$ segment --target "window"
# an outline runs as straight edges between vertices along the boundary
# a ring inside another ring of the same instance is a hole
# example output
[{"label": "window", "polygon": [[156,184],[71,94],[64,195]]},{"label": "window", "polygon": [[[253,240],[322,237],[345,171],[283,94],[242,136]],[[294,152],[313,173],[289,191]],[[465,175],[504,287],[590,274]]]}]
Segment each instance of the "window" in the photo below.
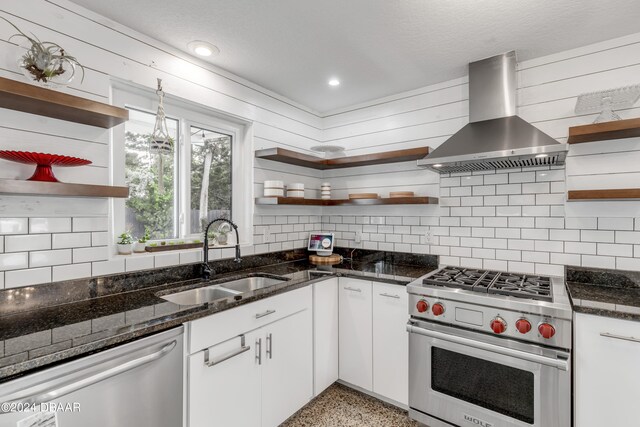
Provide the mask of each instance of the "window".
[{"label": "window", "polygon": [[[187,118],[166,118],[170,136],[174,142],[173,153],[159,153],[152,150],[151,141],[156,114],[129,107],[130,117],[125,126],[125,180],[130,189],[130,194],[125,203],[125,226],[136,238],[148,232],[152,239],[170,239],[200,234],[208,222],[219,217],[231,218],[232,192],[232,136],[203,126],[188,125],[189,133],[185,144],[181,144],[180,133],[181,122],[186,125]],[[188,212],[180,212],[181,199],[187,200]],[[185,233],[180,233],[180,221],[186,221]],[[191,160],[187,162],[178,161],[181,154]],[[185,185],[180,185],[180,179],[185,180]],[[184,188],[184,194],[180,194],[180,188]]]},{"label": "window", "polygon": [[[115,244],[115,236],[129,229],[135,237],[142,237],[146,228],[155,240],[199,238],[202,231],[202,222],[221,216],[229,218],[237,224],[242,246],[253,244],[253,130],[250,122],[206,106],[218,102],[202,92],[188,92],[196,99],[189,101],[169,94],[165,96],[165,108],[169,133],[174,142],[172,153],[163,154],[160,166],[160,155],[152,151],[148,144],[148,137],[153,131],[158,100],[153,90],[124,82],[113,82],[113,104],[130,110],[130,118],[124,125],[114,127],[112,137],[112,184],[130,186],[130,197],[126,199],[115,198],[109,201],[113,214],[113,222],[110,226],[110,242]],[[235,236],[232,232],[229,244],[235,244]],[[180,86],[176,84],[172,89],[178,91]],[[160,187],[159,174],[163,177]]]},{"label": "window", "polygon": [[231,136],[191,125],[190,130],[191,138],[190,175],[191,179],[190,204],[190,234],[196,234],[201,233],[208,222],[219,217],[231,218],[231,206],[232,202],[231,191],[232,186],[231,175],[231,157],[232,153],[231,146]]},{"label": "window", "polygon": [[[143,236],[147,231],[153,239],[169,239],[178,237],[177,191],[178,173],[177,161],[178,151],[168,154],[155,153],[151,150],[150,139],[154,129],[155,115],[151,113],[130,109],[130,117],[125,126],[125,180],[130,190],[129,198],[125,201],[125,220],[126,228],[135,236]],[[178,146],[178,120],[167,118],[167,123],[171,137],[175,141],[174,146]]]}]

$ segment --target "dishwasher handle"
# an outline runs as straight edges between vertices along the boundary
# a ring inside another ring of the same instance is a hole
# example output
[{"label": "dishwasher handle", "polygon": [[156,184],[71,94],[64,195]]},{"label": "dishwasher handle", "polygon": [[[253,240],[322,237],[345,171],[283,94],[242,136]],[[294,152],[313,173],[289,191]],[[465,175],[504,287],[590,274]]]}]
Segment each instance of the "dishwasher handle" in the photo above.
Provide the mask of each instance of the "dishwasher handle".
[{"label": "dishwasher handle", "polygon": [[[77,381],[30,396],[7,402],[9,407],[13,407],[23,405],[37,405],[48,402],[92,385],[99,382],[160,359],[170,353],[177,346],[177,341],[175,340],[163,346],[159,351],[126,362],[114,367],[93,375],[88,376]],[[0,413],[4,412],[0,410]]]}]

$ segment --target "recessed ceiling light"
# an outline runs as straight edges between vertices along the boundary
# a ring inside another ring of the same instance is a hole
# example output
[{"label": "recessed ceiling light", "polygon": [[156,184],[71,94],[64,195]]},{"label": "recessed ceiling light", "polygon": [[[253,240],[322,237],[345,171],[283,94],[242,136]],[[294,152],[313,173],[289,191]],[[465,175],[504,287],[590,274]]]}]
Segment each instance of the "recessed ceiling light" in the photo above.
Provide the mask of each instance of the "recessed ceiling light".
[{"label": "recessed ceiling light", "polygon": [[190,51],[194,53],[199,56],[205,57],[214,56],[220,53],[219,48],[207,42],[201,41],[193,41],[187,44]]},{"label": "recessed ceiling light", "polygon": [[534,157],[538,158],[543,158],[548,157],[548,154],[539,154]]},{"label": "recessed ceiling light", "polygon": [[442,164],[435,164],[432,166],[437,168],[442,167]]},{"label": "recessed ceiling light", "polygon": [[338,79],[334,78],[333,78],[328,81],[328,83],[329,85],[335,87],[340,85],[340,81]]}]

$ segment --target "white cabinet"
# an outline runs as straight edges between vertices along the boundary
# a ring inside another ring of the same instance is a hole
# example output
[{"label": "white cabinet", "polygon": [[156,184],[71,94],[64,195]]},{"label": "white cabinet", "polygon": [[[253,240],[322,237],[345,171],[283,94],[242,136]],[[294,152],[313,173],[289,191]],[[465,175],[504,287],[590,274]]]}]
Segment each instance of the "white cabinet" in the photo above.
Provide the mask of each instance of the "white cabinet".
[{"label": "white cabinet", "polygon": [[576,313],[575,318],[575,346],[574,350],[575,370],[575,422],[578,427],[622,426],[634,425],[638,417],[638,387],[640,380],[640,322]]},{"label": "white cabinet", "polygon": [[306,287],[221,313],[217,323],[208,318],[200,319],[190,329],[192,344],[207,342],[207,326],[211,337],[219,337],[222,330],[234,329],[238,325],[218,321],[235,319],[244,324],[255,322],[261,326],[221,342],[213,342],[188,357],[188,427],[276,427],[308,402],[313,396],[312,301],[312,287]]},{"label": "white cabinet", "polygon": [[338,278],[332,278],[313,284],[314,363],[314,395],[318,395],[337,380],[339,376],[339,314]]},{"label": "white cabinet", "polygon": [[370,281],[341,277],[339,277],[339,376],[341,380],[367,390],[372,390],[373,381],[372,376],[372,285]]},{"label": "white cabinet", "polygon": [[373,392],[408,406],[408,334],[406,330],[408,307],[408,297],[405,287],[391,284],[373,282]]},{"label": "white cabinet", "polygon": [[263,328],[264,346],[262,357],[262,427],[276,427],[312,399],[313,395],[312,338],[312,315],[311,310],[305,310]]},{"label": "white cabinet", "polygon": [[257,349],[256,345],[260,331],[244,334],[245,344],[250,349],[221,362],[223,358],[241,351],[241,338],[239,337],[220,344],[209,349],[209,361],[221,361],[212,366],[208,366],[205,362],[205,351],[201,351],[188,357],[189,380],[188,385],[189,407],[188,414],[190,427],[218,426],[223,427],[244,426],[249,427],[261,425],[261,385],[260,366],[256,363]]}]

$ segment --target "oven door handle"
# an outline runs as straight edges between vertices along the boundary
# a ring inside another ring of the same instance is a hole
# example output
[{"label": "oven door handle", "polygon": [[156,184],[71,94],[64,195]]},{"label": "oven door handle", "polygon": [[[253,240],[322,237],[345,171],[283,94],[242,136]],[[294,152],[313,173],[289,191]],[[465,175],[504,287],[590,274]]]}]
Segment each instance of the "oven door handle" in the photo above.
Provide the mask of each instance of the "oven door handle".
[{"label": "oven door handle", "polygon": [[569,371],[569,364],[568,360],[557,359],[525,352],[482,342],[466,338],[426,329],[409,324],[407,324],[407,331],[413,333],[462,345],[468,346],[487,351],[528,361],[553,367],[563,371]]}]

